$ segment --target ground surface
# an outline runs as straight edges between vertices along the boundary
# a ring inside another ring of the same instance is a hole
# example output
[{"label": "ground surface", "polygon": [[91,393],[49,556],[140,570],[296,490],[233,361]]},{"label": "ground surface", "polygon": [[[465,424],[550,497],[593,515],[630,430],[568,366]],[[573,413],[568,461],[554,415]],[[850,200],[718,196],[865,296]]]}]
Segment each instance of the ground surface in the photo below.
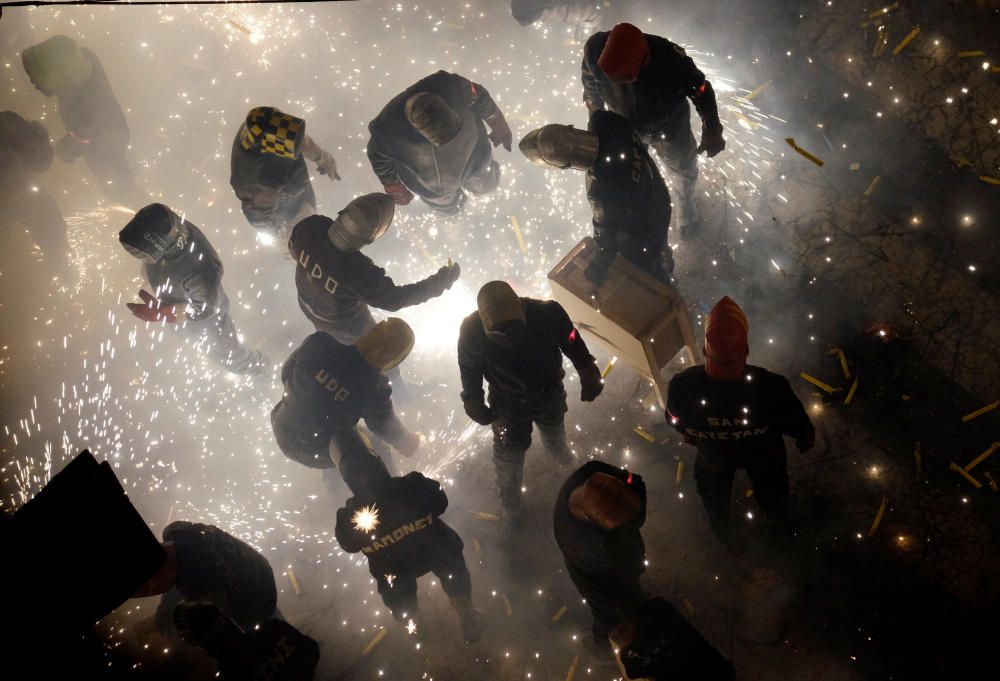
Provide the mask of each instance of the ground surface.
[{"label": "ground surface", "polygon": [[[616,367],[599,402],[582,406],[573,377],[568,424],[577,454],[628,466],[644,474],[649,490],[647,590],[668,597],[735,665],[741,679],[941,679],[970,677],[988,653],[997,615],[997,499],[983,474],[1000,475],[997,457],[976,468],[977,490],[948,467],[966,464],[1000,437],[1000,410],[964,423],[961,417],[999,398],[997,213],[998,143],[997,16],[970,3],[902,3],[889,11],[859,2],[605,2],[604,25],[626,19],[684,44],[717,84],[730,144],[725,154],[703,165],[703,231],[677,245],[678,285],[696,322],[721,294],[743,303],[751,321],[752,361],[788,375],[818,426],[817,448],[788,457],[798,538],[790,558],[762,552],[748,482],[738,477],[735,505],[752,550],[735,559],[714,544],[705,527],[691,476],[694,452],[669,431],[645,384]],[[68,290],[53,283],[25,234],[5,227],[0,286],[3,506],[15,507],[80,447],[109,459],[155,532],[173,517],[214,523],[260,547],[275,568],[285,616],[323,644],[319,679],[567,679],[590,619],[562,569],[550,532],[551,505],[562,476],[540,450],[531,450],[526,480],[530,522],[511,553],[501,547],[495,511],[488,435],[461,413],[453,352],[458,320],[474,308],[474,291],[489,278],[506,278],[527,295],[547,296],[545,273],[588,230],[581,178],[532,167],[503,151],[504,188],[488,200],[472,200],[461,220],[443,222],[415,204],[399,214],[393,231],[371,251],[400,281],[425,276],[450,256],[462,263],[463,281],[441,299],[402,314],[417,329],[417,348],[403,370],[410,385],[398,408],[429,440],[410,465],[443,481],[452,503],[445,518],[462,536],[487,630],[480,644],[462,647],[448,603],[430,577],[421,582],[421,623],[415,638],[395,625],[375,594],[364,564],[339,552],[331,533],[342,491],[281,457],[270,435],[266,414],[281,394],[276,380],[234,381],[203,362],[162,329],[134,324],[123,305],[138,289],[137,268],[114,241],[128,214],[107,204],[84,169],[57,164],[43,180],[68,217],[80,281]],[[579,37],[558,22],[521,30],[500,3],[436,2],[406,6],[387,3],[205,10],[118,8],[22,11],[36,39],[62,31],[96,48],[129,115],[135,157],[152,195],[186,212],[221,250],[238,328],[279,363],[310,330],[294,303],[291,260],[254,240],[226,183],[230,141],[247,107],[264,102],[305,113],[311,134],[338,157],[343,182],[314,178],[322,212],[333,213],[355,194],[378,189],[365,160],[366,122],[400,88],[441,67],[484,83],[507,113],[516,137],[545,122],[586,123],[578,83]],[[61,134],[50,103],[33,92],[12,53],[4,52],[10,107]],[[130,603],[100,624],[128,646],[134,623],[152,612],[153,600]],[[614,671],[583,653],[575,678],[612,678]],[[784,143],[787,136],[826,162],[817,168]],[[839,389],[832,396],[795,377],[802,371]],[[9,51],[32,43],[23,35],[3,37]],[[842,348],[852,376],[846,379],[832,348]],[[917,24],[922,31],[894,56],[893,51]],[[385,626],[390,631],[368,655],[361,653]],[[510,225],[513,216],[525,232],[522,250]],[[633,431],[637,425],[656,436],[652,445]],[[859,385],[849,406],[843,403],[855,377]],[[887,512],[869,537],[883,498]]]}]

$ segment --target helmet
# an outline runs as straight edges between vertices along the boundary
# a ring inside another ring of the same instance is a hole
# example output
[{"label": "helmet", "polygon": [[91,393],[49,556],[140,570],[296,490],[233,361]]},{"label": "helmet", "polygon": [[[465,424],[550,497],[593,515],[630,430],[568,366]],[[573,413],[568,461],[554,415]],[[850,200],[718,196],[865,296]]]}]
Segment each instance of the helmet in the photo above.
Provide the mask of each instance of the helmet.
[{"label": "helmet", "polygon": [[599,144],[597,134],[587,131],[579,130],[570,125],[550,124],[532,131],[519,142],[519,149],[528,159],[537,165],[562,169],[569,168],[584,170],[591,168],[597,160]]},{"label": "helmet", "polygon": [[168,254],[182,250],[186,246],[189,236],[189,231],[181,218],[164,204],[154,203],[140,209],[119,233],[119,240],[125,249],[133,256],[147,263],[152,264],[160,261]]},{"label": "helmet", "polygon": [[405,106],[405,115],[409,123],[426,139],[434,146],[441,146],[448,143],[456,137],[462,128],[462,120],[439,95],[427,92],[419,92],[407,98]]},{"label": "helmet", "polygon": [[620,84],[632,82],[636,80],[642,67],[646,65],[650,58],[650,48],[645,34],[637,27],[629,23],[619,23],[610,31],[604,48],[598,59],[598,66],[612,82]]},{"label": "helmet", "polygon": [[509,284],[504,281],[492,281],[482,286],[477,296],[477,303],[479,315],[485,331],[489,333],[506,323],[514,321],[525,321],[525,313],[521,300]]},{"label": "helmet", "polygon": [[248,114],[240,135],[241,146],[246,150],[257,149],[262,153],[269,153],[284,158],[295,159],[301,155],[305,137],[305,121],[289,114],[284,113],[273,107],[254,107]]},{"label": "helmet", "polygon": [[90,78],[93,72],[93,65],[84,55],[75,41],[65,35],[56,35],[43,42],[27,48],[22,52],[22,62],[28,76],[39,91],[46,95],[54,95],[72,86],[82,84]]},{"label": "helmet", "polygon": [[391,224],[394,216],[395,204],[391,196],[383,193],[371,193],[354,199],[343,209],[339,212],[337,217],[328,228],[328,237],[337,249],[345,252],[356,251],[372,243],[383,235]]},{"label": "helmet", "polygon": [[384,373],[398,366],[410,353],[415,342],[415,337],[411,328],[406,322],[399,318],[392,317],[380,322],[357,341],[355,346],[367,364],[380,372]]},{"label": "helmet", "polygon": [[621,480],[606,473],[597,472],[590,476],[584,484],[579,498],[581,511],[591,520],[605,529],[613,529],[626,524],[635,518],[641,510],[641,498]]}]

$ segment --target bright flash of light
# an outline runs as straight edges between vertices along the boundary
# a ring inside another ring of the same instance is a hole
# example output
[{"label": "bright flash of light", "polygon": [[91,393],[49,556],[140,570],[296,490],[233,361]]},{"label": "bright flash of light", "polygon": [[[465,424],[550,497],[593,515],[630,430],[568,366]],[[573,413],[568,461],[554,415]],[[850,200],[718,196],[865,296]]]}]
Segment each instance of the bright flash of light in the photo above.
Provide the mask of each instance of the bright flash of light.
[{"label": "bright flash of light", "polygon": [[417,626],[414,620],[411,619],[407,621],[406,630],[409,635],[415,635],[417,631]]},{"label": "bright flash of light", "polygon": [[352,518],[352,522],[356,530],[367,532],[374,530],[379,525],[378,509],[373,503],[372,505],[363,507],[356,511]]}]

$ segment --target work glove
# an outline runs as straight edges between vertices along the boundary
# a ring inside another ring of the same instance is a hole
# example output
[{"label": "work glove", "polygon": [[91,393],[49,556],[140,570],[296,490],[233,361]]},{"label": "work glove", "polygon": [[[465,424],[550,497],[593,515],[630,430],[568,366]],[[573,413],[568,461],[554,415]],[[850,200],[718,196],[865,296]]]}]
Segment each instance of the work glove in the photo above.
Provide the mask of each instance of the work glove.
[{"label": "work glove", "polygon": [[475,422],[484,426],[492,424],[497,418],[497,413],[481,399],[477,400],[468,400],[463,403],[466,414]]},{"label": "work glove", "polygon": [[494,115],[483,120],[490,126],[490,132],[488,136],[494,147],[502,145],[508,152],[512,150],[512,132],[504,116],[498,109]]},{"label": "work glove", "polygon": [[397,449],[401,456],[408,458],[413,456],[419,448],[422,439],[420,433],[411,432],[406,437],[406,439],[403,445]]},{"label": "work glove", "polygon": [[127,306],[134,316],[141,320],[148,322],[157,322],[165,320],[169,323],[177,323],[178,319],[176,306],[172,305],[166,305],[162,303],[145,290],[139,290],[139,296],[143,302],[141,303],[127,303]]},{"label": "work glove", "polygon": [[726,144],[723,135],[723,128],[707,128],[703,126],[701,142],[696,153],[707,152],[707,157],[712,158],[725,149]]},{"label": "work glove", "polygon": [[443,286],[442,292],[451,288],[451,287],[459,277],[461,271],[458,263],[449,263],[449,264],[440,268],[434,276],[438,279]]},{"label": "work glove", "polygon": [[402,182],[397,181],[383,186],[385,193],[392,197],[396,205],[407,205],[412,201],[414,197],[413,193],[408,190]]},{"label": "work glove", "polygon": [[340,180],[341,178],[338,173],[336,161],[333,155],[329,151],[321,150],[319,154],[319,158],[316,162],[316,170],[322,175],[327,175],[332,180]]},{"label": "work glove", "polygon": [[595,400],[602,393],[604,386],[604,382],[601,377],[601,373],[596,364],[592,363],[578,370],[581,383],[581,400],[585,402],[590,402]]},{"label": "work glove", "polygon": [[803,435],[796,440],[796,447],[801,452],[806,452],[813,448],[815,444],[815,430],[811,426]]}]

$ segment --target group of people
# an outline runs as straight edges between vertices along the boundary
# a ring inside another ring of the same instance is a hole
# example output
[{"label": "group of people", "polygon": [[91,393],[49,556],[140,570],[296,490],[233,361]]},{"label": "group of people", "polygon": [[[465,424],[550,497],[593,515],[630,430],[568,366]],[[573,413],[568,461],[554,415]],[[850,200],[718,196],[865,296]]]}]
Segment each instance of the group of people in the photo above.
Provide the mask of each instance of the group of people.
[{"label": "group of people", "polygon": [[[364,554],[385,603],[399,621],[409,622],[416,611],[416,579],[429,571],[439,575],[469,642],[481,636],[460,536],[441,519],[449,501],[438,483],[416,472],[398,476],[388,446],[407,459],[419,449],[422,439],[396,416],[391,396],[401,380],[397,370],[415,344],[413,330],[398,317],[376,322],[371,307],[391,312],[438,297],[456,282],[462,269],[452,262],[422,281],[398,285],[362,251],[388,231],[396,209],[418,196],[430,209],[452,220],[463,212],[468,194],[488,194],[502,183],[494,148],[512,149],[513,133],[485,86],[440,70],[396,95],[369,124],[368,157],[383,191],[356,197],[333,217],[320,214],[305,159],[330,179],[339,179],[336,160],[306,133],[306,121],[270,106],[253,107],[236,133],[231,154],[231,185],[250,225],[285,242],[294,262],[299,307],[316,329],[281,365],[283,394],[271,413],[274,437],[282,452],[300,464],[339,475],[351,494],[337,514],[336,537],[343,550]],[[712,86],[680,46],[625,23],[587,39],[582,62],[583,97],[590,114],[587,131],[554,123],[529,132],[518,144],[525,157],[543,167],[584,171],[597,251],[585,278],[599,285],[617,255],[669,285],[674,263],[666,236],[673,212],[682,237],[695,232],[699,223],[694,197],[700,151],[714,157],[726,147]],[[566,441],[563,357],[579,372],[582,402],[599,398],[605,382],[580,332],[558,302],[521,297],[506,281],[490,281],[480,287],[476,307],[461,323],[457,357],[464,410],[471,420],[493,430],[493,455],[503,528],[516,533],[522,522],[521,495],[525,457],[534,427],[556,463],[568,474],[578,461]],[[670,384],[667,419],[698,451],[695,476],[712,528],[723,543],[733,544],[727,516],[734,470],[747,468],[759,503],[778,535],[788,532],[785,515],[788,487],[783,436],[792,435],[803,452],[814,444],[813,427],[785,378],[747,364],[749,324],[738,304],[724,297],[706,319],[705,362],[674,377]],[[613,629],[649,602],[638,580],[644,569],[645,484],[637,473],[591,460],[569,475],[557,497],[553,528],[570,576],[594,613],[593,639],[605,647]],[[141,321],[169,323],[226,370],[244,375],[265,372],[271,361],[239,340],[222,283],[222,259],[200,230],[161,202],[143,206],[118,234],[124,249],[140,260],[148,287],[129,308]],[[128,126],[95,55],[62,35],[23,51],[24,66],[41,93],[56,95],[68,135],[55,144],[61,158],[83,157],[112,200],[134,201],[137,189],[124,157]],[[249,546],[213,527],[175,523],[163,533],[170,564],[140,594],[172,592],[186,600],[220,593],[242,626],[278,616],[270,567]],[[4,153],[24,153],[18,172],[42,172],[52,156],[45,129],[6,111],[2,131],[17,130]],[[672,180],[674,201],[649,150],[650,146],[665,164]],[[700,144],[691,130],[690,101],[703,121]]]}]

